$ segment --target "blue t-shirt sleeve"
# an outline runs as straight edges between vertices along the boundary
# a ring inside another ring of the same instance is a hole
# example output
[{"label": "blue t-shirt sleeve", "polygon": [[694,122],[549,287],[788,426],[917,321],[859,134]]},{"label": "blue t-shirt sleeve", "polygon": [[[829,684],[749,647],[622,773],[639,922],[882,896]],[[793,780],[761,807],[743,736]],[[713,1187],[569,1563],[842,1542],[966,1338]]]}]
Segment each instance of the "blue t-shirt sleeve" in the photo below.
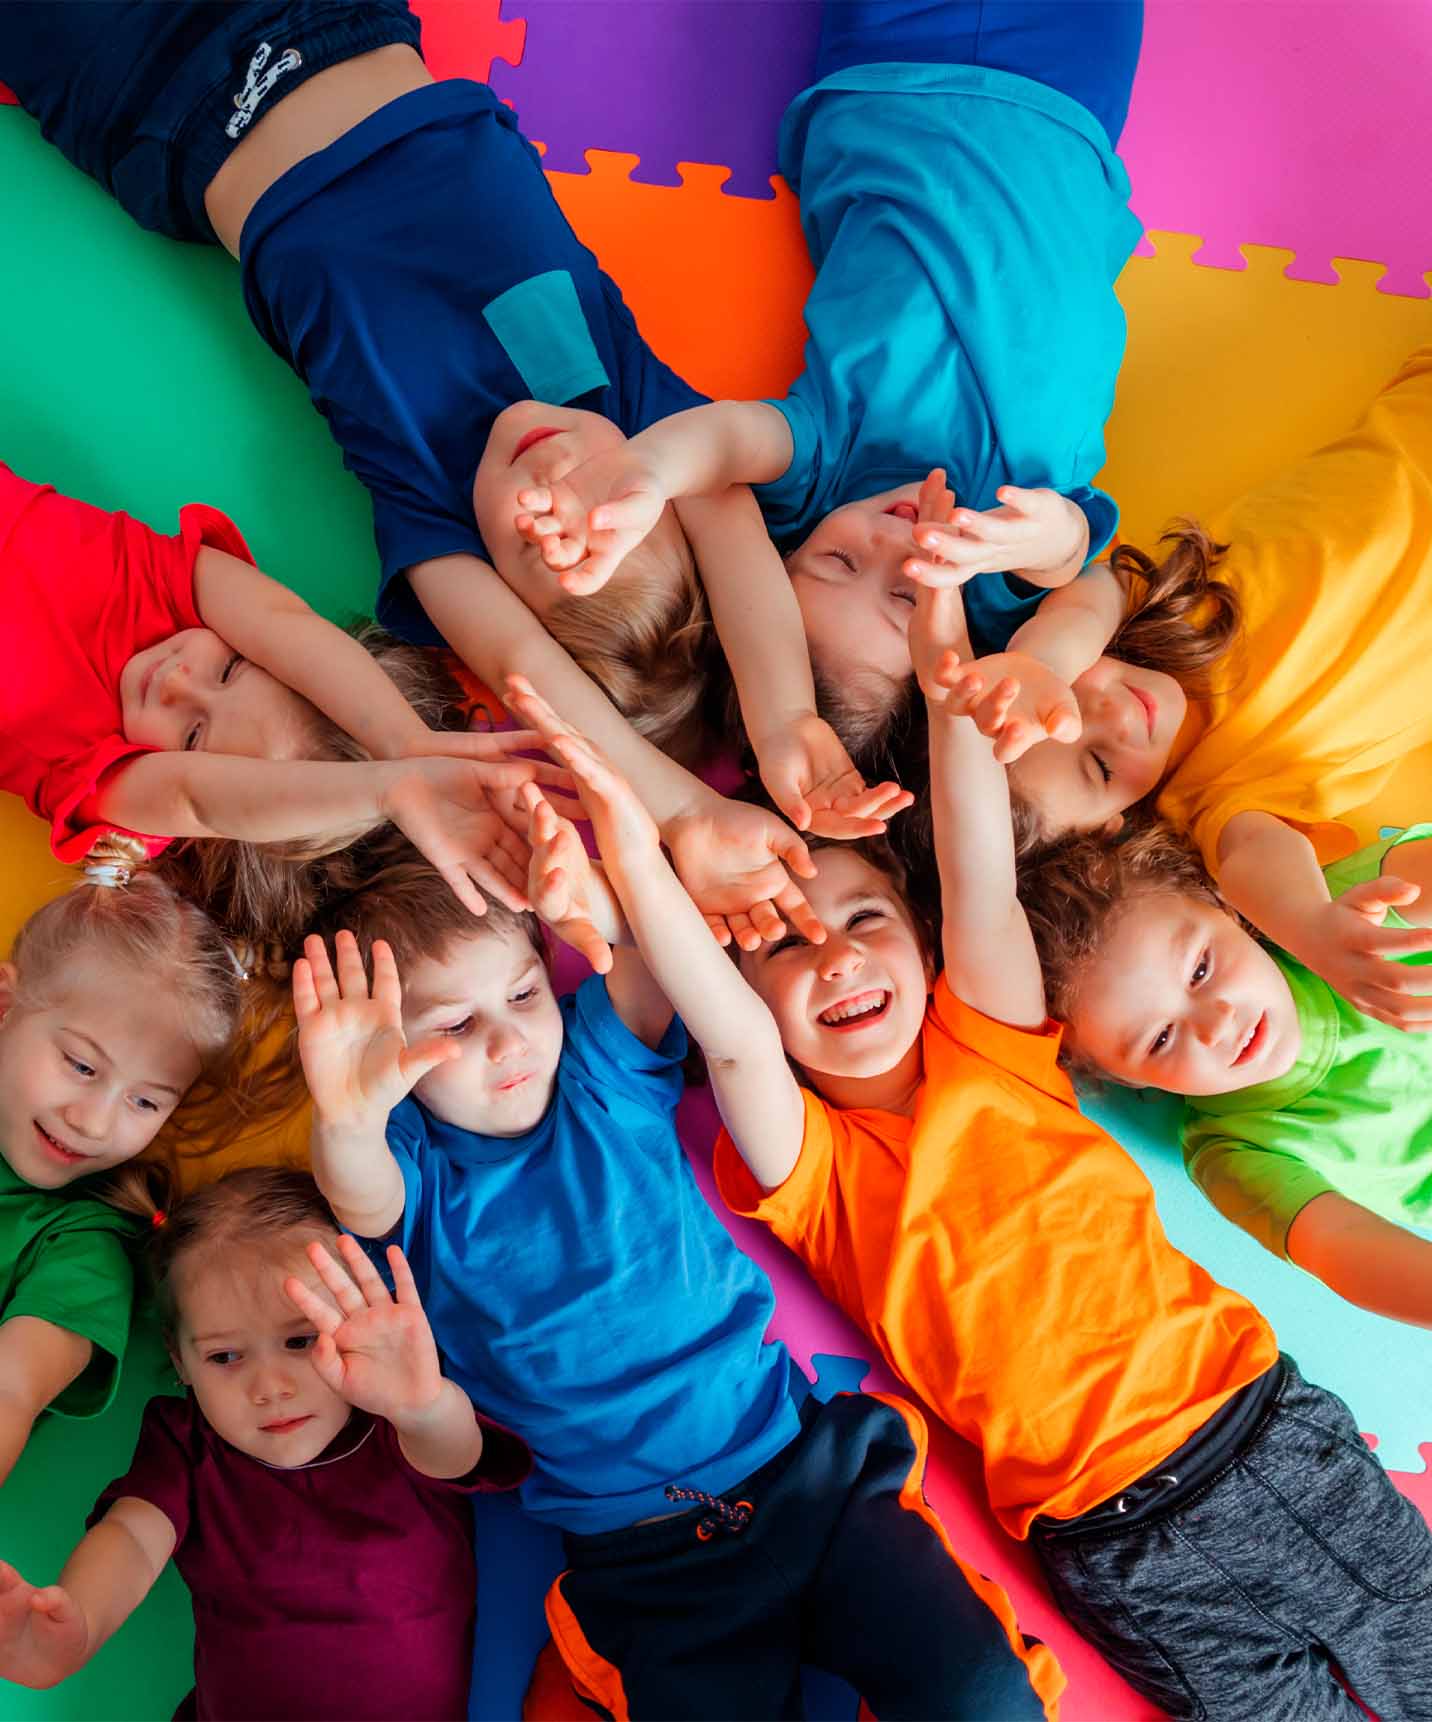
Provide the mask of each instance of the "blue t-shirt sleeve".
[{"label": "blue t-shirt sleeve", "polygon": [[[786,397],[769,401],[787,420],[793,444],[791,461],[781,478],[752,487],[771,536],[778,541],[802,538],[838,503],[829,499],[832,473],[842,472],[846,441],[843,431],[851,422],[849,414],[824,410],[818,380],[818,355],[810,344],[806,353],[807,366]],[[852,495],[839,501],[857,500]]]},{"label": "blue t-shirt sleeve", "polygon": [[615,1090],[622,1100],[664,1117],[673,1113],[683,1090],[681,1063],[688,1047],[684,1026],[675,1016],[658,1046],[651,1049],[624,1024],[612,1004],[604,977],[593,975],[562,1002],[566,1025],[565,1057],[576,1061],[592,1084]]}]

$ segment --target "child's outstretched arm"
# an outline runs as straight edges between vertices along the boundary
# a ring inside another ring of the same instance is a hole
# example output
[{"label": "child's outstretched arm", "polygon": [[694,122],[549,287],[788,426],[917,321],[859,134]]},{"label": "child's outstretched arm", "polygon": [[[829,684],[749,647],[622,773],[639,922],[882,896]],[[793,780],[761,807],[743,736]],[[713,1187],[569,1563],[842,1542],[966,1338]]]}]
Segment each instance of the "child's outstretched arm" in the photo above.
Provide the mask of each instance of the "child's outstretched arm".
[{"label": "child's outstretched arm", "polygon": [[561,773],[542,763],[516,759],[499,763],[443,758],[374,762],[279,761],[203,753],[165,752],[146,753],[113,770],[75,816],[80,820],[173,837],[220,837],[259,843],[319,841],[337,849],[386,819],[397,825],[430,860],[469,909],[482,913],[484,889],[514,909],[524,908],[525,843],[510,828],[492,791],[510,790],[527,781],[561,781]]},{"label": "child's outstretched arm", "polygon": [[815,871],[800,837],[773,813],[722,797],[639,735],[486,562],[466,554],[435,559],[411,569],[409,580],[424,609],[451,646],[489,687],[500,690],[515,673],[549,690],[582,733],[592,737],[634,787],[657,822],[680,877],[721,941],[735,938],[745,949],[782,933],[785,918],[817,941],[825,935],[794,879]]},{"label": "child's outstretched arm", "polygon": [[[942,908],[942,949],[947,983],[958,997],[987,1016],[1020,1028],[1038,1028],[1046,1019],[1042,973],[1029,927],[1016,893],[1015,855],[1006,773],[995,758],[993,745],[962,712],[984,693],[979,667],[961,663],[952,642],[964,634],[958,591],[923,588],[918,595],[911,631],[912,658],[926,699],[930,744],[930,797]],[[995,704],[1014,697],[1012,682],[991,689]]]},{"label": "child's outstretched arm", "polygon": [[737,485],[720,496],[687,498],[676,509],[694,553],[720,644],[731,668],[748,737],[764,784],[776,805],[800,831],[842,839],[882,834],[887,819],[911,804],[914,798],[892,781],[867,787],[833,729],[818,716],[806,636],[794,591],[749,488]]},{"label": "child's outstretched arm", "polygon": [[650,974],[703,1051],[723,1120],[756,1179],[767,1189],[777,1188],[790,1175],[799,1156],[804,1132],[804,1106],[771,1015],[709,935],[702,918],[663,857],[658,830],[636,794],[591,744],[574,733],[526,684],[509,684],[508,699],[524,720],[542,731],[547,746],[572,770],[585,811],[591,821],[608,878]]},{"label": "child's outstretched arm", "polygon": [[383,940],[373,942],[371,991],[355,936],[342,930],[335,938],[336,972],[322,938],[311,936],[305,941],[305,955],[294,964],[292,980],[301,1064],[314,1104],[310,1151],[314,1177],[340,1224],[362,1237],[379,1238],[391,1230],[402,1216],[405,1199],[403,1175],[386,1141],[387,1116],[427,1072],[462,1053],[459,1042],[437,1036],[409,1049],[402,1029],[401,986],[391,949]]},{"label": "child's outstretched arm", "polygon": [[1296,1216],[1287,1235],[1288,1257],[1346,1300],[1381,1315],[1410,1324],[1432,1328],[1432,1241],[1393,1223],[1336,1192],[1330,1190],[1313,1198]]},{"label": "child's outstretched arm", "polygon": [[86,1368],[94,1351],[91,1341],[41,1317],[18,1315],[0,1323],[0,1486],[7,1479],[27,1442],[35,1420]]},{"label": "child's outstretched arm", "polygon": [[[1432,1032],[1432,975],[1426,968],[1401,964],[1395,959],[1432,950],[1432,930],[1387,928],[1381,924],[1390,907],[1410,910],[1423,894],[1417,878],[1384,875],[1355,886],[1333,899],[1309,839],[1273,815],[1252,811],[1235,814],[1218,839],[1219,887],[1223,897],[1261,932],[1318,975],[1359,1010],[1397,1028]],[[1398,865],[1417,866],[1400,848]]]},{"label": "child's outstretched arm", "polygon": [[355,740],[370,757],[377,760],[434,755],[496,760],[532,739],[477,732],[436,732],[429,729],[367,650],[350,635],[315,612],[300,596],[240,558],[206,545],[199,551],[194,568],[195,604],[204,623],[239,654],[306,699]]},{"label": "child's outstretched arm", "polygon": [[177,1539],[174,1525],[158,1507],[134,1497],[120,1497],[78,1544],[54,1585],[35,1587],[10,1566],[0,1562],[0,1678],[31,1688],[49,1689],[83,1667],[143,1601],[171,1556]]},{"label": "child's outstretched arm", "polygon": [[309,1243],[306,1254],[334,1301],[327,1302],[295,1275],[284,1279],[285,1295],[319,1330],[311,1361],[323,1382],[351,1405],[386,1420],[395,1430],[403,1454],[416,1471],[437,1479],[465,1476],[477,1466],[483,1450],[483,1435],[468,1395],[442,1372],[435,1343],[412,1273],[400,1247],[390,1244],[386,1253],[397,1296],[392,1296],[354,1238],[343,1233],[334,1241],[338,1259],[319,1240]]},{"label": "child's outstretched arm", "polygon": [[655,526],[668,502],[690,497],[722,495],[734,485],[749,485],[779,478],[789,466],[794,446],[785,416],[765,402],[716,401],[673,414],[576,467],[561,480],[519,493],[519,502],[529,513],[519,517],[518,528],[531,542],[540,544],[547,564],[559,573],[562,586],[576,596],[599,591],[622,560]]}]

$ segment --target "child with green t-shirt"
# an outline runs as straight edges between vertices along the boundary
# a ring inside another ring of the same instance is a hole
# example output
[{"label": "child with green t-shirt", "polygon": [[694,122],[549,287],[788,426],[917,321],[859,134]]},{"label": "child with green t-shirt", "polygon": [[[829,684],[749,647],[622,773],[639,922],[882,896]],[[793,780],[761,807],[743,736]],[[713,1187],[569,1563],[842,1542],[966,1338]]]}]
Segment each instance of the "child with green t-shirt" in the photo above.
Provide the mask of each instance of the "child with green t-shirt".
[{"label": "child with green t-shirt", "polygon": [[[1400,929],[1368,950],[1354,990],[1344,995],[1282,950],[1259,943],[1220,898],[1193,851],[1159,823],[1114,844],[1086,837],[1063,844],[1029,871],[1024,894],[1046,969],[1052,1011],[1068,1025],[1065,1044],[1075,1062],[1124,1085],[1163,1089],[1187,1097],[1182,1146],[1190,1175],[1220,1211],[1273,1251],[1309,1271],[1350,1302],[1409,1323],[1432,1327],[1432,1037],[1432,976],[1421,971],[1432,955],[1432,824],[1414,825],[1323,869],[1328,915],[1350,932]],[[1414,1032],[1393,1025],[1410,1014]]]},{"label": "child with green t-shirt", "polygon": [[130,1324],[134,1280],[125,1241],[145,1207],[137,1187],[147,1185],[151,1215],[154,1193],[168,1188],[167,1163],[152,1146],[161,1127],[202,1073],[214,1080],[237,1034],[243,971],[209,917],[127,856],[128,846],[116,842],[114,856],[87,864],[85,883],[46,904],[20,928],[9,960],[0,965],[0,1484],[8,1477],[42,1409],[83,1417],[102,1412],[113,1396]]}]

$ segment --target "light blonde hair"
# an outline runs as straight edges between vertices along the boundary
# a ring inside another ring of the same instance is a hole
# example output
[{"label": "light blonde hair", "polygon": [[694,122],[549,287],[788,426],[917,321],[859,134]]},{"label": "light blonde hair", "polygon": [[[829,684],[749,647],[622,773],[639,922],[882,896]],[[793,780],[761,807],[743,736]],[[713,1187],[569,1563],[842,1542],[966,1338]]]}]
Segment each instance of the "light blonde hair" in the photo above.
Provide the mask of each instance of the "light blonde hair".
[{"label": "light blonde hair", "polygon": [[688,541],[678,531],[673,556],[665,539],[648,538],[622,561],[619,575],[593,596],[563,596],[544,618],[549,632],[645,738],[683,764],[699,764],[721,738],[722,713],[711,708],[722,705],[729,676],[715,640],[708,604]]},{"label": "light blonde hair", "polygon": [[247,992],[240,968],[215,922],[147,865],[142,844],[113,835],[95,846],[85,867],[85,880],[50,901],[28,918],[15,938],[10,958],[15,970],[15,1002],[20,1009],[47,1009],[62,992],[78,958],[94,956],[176,1003],[201,1065],[201,1077],[157,1139],[136,1160],[92,1180],[95,1193],[125,1211],[142,1212],[174,1188],[177,1142],[247,1114],[267,1097],[267,1080],[247,1092],[235,1066],[243,1024],[251,1011],[267,1014]]}]

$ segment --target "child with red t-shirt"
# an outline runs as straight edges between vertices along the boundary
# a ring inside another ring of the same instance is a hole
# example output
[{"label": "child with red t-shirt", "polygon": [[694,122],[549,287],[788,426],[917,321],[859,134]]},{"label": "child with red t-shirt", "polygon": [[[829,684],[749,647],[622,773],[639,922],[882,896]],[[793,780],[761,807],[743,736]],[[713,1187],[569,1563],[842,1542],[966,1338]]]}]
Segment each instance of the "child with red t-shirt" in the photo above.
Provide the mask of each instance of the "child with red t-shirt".
[{"label": "child with red t-shirt", "polygon": [[[727,1129],[716,1150],[717,1183],[733,1209],[762,1219],[807,1264],[821,1289],[869,1331],[888,1362],[952,1428],[981,1447],[991,1506],[1010,1534],[1031,1539],[1060,1607],[1137,1689],[1173,1716],[1344,1717],[1352,1706],[1329,1672],[1333,1662],[1379,1715],[1423,1715],[1432,1701],[1432,1533],[1366,1449],[1346,1405],[1300,1376],[1257,1310],[1168,1243],[1145,1177],[1112,1138],[1079,1112],[1045,1013],[1039,964],[1016,894],[1007,784],[989,743],[946,696],[972,673],[941,649],[954,640],[968,653],[958,592],[921,589],[910,639],[929,708],[933,821],[943,900],[942,973],[909,908],[894,858],[863,845],[817,846],[808,897],[829,933],[818,946],[793,931],[730,967],[643,856],[656,842],[621,808],[632,921],[656,978],[704,1001],[697,1035]],[[572,769],[586,806],[629,799],[539,703],[513,692],[513,705]]]},{"label": "child with red t-shirt", "polygon": [[37,1588],[0,1563],[0,1677],[45,1688],[77,1671],[128,1618],[172,1557],[191,1590],[195,1613],[195,1690],[179,1713],[201,1717],[460,1718],[466,1715],[475,1602],[470,1494],[517,1486],[531,1459],[520,1439],[475,1414],[467,1395],[442,1373],[428,1322],[401,1250],[389,1250],[396,1300],[351,1238],[340,1235],[311,1177],[296,1171],[262,1168],[236,1172],[182,1203],[153,1233],[153,1264],[172,1357],[190,1396],[150,1401],[130,1470],[105,1491],[58,1584]]},{"label": "child with red t-shirt", "polygon": [[[196,504],[182,509],[178,534],[162,535],[125,514],[102,511],[24,479],[0,462],[0,590],[7,618],[0,639],[0,786],[20,795],[49,824],[58,857],[80,859],[105,831],[140,836],[152,853],[174,838],[237,838],[311,856],[338,848],[385,818],[401,826],[475,912],[482,908],[475,882],[517,908],[522,905],[526,847],[495,810],[489,791],[552,775],[548,769],[509,756],[531,736],[437,731],[428,726],[364,644],[314,613],[302,599],[256,569],[239,531],[218,511]],[[402,649],[405,680],[421,691],[426,677],[418,650]]]}]

